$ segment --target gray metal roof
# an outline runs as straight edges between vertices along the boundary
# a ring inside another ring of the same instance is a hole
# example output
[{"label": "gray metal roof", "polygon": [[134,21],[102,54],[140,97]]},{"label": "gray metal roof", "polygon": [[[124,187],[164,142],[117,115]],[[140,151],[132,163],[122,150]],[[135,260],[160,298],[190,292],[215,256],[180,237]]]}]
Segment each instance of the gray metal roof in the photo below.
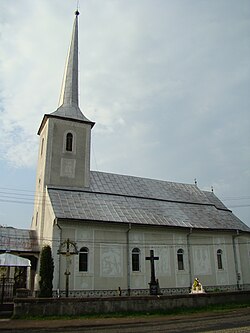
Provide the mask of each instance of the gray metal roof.
[{"label": "gray metal roof", "polygon": [[228,210],[218,198],[213,193],[202,191],[195,185],[186,184],[171,182],[128,176],[92,171],[91,176],[90,187],[81,189],[77,188],[72,189],[48,187],[48,192],[56,217],[64,219],[75,219],[89,221],[111,222],[154,225],[168,226],[173,227],[187,227],[207,229],[238,229],[244,231],[250,232],[250,229]]},{"label": "gray metal roof", "polygon": [[77,105],[62,105],[55,111],[48,115],[46,116],[54,116],[71,119],[89,123],[94,124],[94,123],[84,116],[80,109]]},{"label": "gray metal roof", "polygon": [[18,229],[10,227],[0,227],[0,251],[6,251],[29,252],[39,252],[40,250],[38,244],[37,234],[35,230]]}]

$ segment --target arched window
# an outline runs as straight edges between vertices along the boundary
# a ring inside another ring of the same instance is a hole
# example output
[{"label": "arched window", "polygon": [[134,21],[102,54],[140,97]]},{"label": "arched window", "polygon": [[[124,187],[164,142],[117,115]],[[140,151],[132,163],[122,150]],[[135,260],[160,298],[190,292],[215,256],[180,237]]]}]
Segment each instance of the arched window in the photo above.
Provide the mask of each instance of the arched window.
[{"label": "arched window", "polygon": [[220,249],[218,250],[217,251],[217,265],[218,269],[223,269],[222,258],[222,253],[223,253],[221,249]]},{"label": "arched window", "polygon": [[69,132],[68,134],[67,132],[66,139],[66,151],[72,151],[73,149],[73,134]]},{"label": "arched window", "polygon": [[88,271],[88,255],[89,251],[88,248],[84,247],[82,247],[79,252],[79,271],[86,272]]},{"label": "arched window", "polygon": [[178,266],[178,270],[184,270],[184,250],[182,249],[178,249],[177,254],[177,260]]},{"label": "arched window", "polygon": [[140,249],[138,248],[134,248],[132,251],[132,271],[139,271],[140,269]]}]

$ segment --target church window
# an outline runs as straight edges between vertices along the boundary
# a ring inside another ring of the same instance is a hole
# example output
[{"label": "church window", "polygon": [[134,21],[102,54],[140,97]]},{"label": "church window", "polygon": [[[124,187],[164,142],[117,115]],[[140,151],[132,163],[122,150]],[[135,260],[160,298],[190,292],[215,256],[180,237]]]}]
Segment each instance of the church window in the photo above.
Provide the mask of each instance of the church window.
[{"label": "church window", "polygon": [[66,151],[72,151],[73,149],[73,134],[69,132],[68,134],[67,132],[66,139]]},{"label": "church window", "polygon": [[44,142],[44,139],[43,137],[41,144],[41,157],[43,153]]},{"label": "church window", "polygon": [[140,269],[140,249],[138,248],[134,248],[132,251],[132,271],[139,271]]},{"label": "church window", "polygon": [[223,269],[222,258],[222,250],[220,249],[218,250],[217,251],[217,265],[218,269]]},{"label": "church window", "polygon": [[36,212],[36,216],[35,223],[37,227],[38,224],[38,212]]},{"label": "church window", "polygon": [[177,254],[177,260],[178,266],[178,270],[184,270],[184,250],[182,249],[178,249]]},{"label": "church window", "polygon": [[88,248],[84,247],[82,247],[79,252],[79,271],[86,272],[88,271],[88,256],[89,252]]}]

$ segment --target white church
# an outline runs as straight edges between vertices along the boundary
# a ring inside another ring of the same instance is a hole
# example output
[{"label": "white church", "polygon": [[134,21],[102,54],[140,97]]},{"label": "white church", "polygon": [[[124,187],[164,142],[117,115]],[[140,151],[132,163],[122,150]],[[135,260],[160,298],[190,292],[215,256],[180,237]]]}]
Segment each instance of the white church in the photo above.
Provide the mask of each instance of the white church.
[{"label": "white church", "polygon": [[59,107],[53,112],[44,115],[39,128],[40,144],[38,158],[34,212],[30,234],[36,233],[36,249],[31,256],[38,259],[37,264],[33,264],[31,287],[36,291],[39,285],[39,251],[45,245],[51,245],[55,265],[53,287],[55,295],[65,296],[67,277],[69,282],[69,296],[77,297],[117,295],[117,290],[123,295],[149,295],[149,284],[151,280],[150,260],[146,260],[152,249],[158,260],[154,261],[155,273],[162,294],[188,293],[196,276],[201,282],[206,292],[220,290],[226,291],[250,289],[250,228],[242,222],[211,192],[200,190],[196,184],[187,184],[100,172],[90,170],[90,150],[91,134],[95,123],[87,118],[79,108],[78,97],[78,13],[76,11],[71,42],[63,82]]}]

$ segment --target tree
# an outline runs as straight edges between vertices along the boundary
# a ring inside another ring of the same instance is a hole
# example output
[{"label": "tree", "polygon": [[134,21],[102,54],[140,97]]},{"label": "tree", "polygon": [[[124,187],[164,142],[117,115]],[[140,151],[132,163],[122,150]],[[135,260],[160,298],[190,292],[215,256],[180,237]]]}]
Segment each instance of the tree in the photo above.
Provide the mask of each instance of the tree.
[{"label": "tree", "polygon": [[42,248],[40,264],[40,279],[39,283],[40,289],[39,297],[52,297],[52,291],[53,287],[52,280],[53,282],[54,263],[52,255],[51,248],[48,244]]}]

